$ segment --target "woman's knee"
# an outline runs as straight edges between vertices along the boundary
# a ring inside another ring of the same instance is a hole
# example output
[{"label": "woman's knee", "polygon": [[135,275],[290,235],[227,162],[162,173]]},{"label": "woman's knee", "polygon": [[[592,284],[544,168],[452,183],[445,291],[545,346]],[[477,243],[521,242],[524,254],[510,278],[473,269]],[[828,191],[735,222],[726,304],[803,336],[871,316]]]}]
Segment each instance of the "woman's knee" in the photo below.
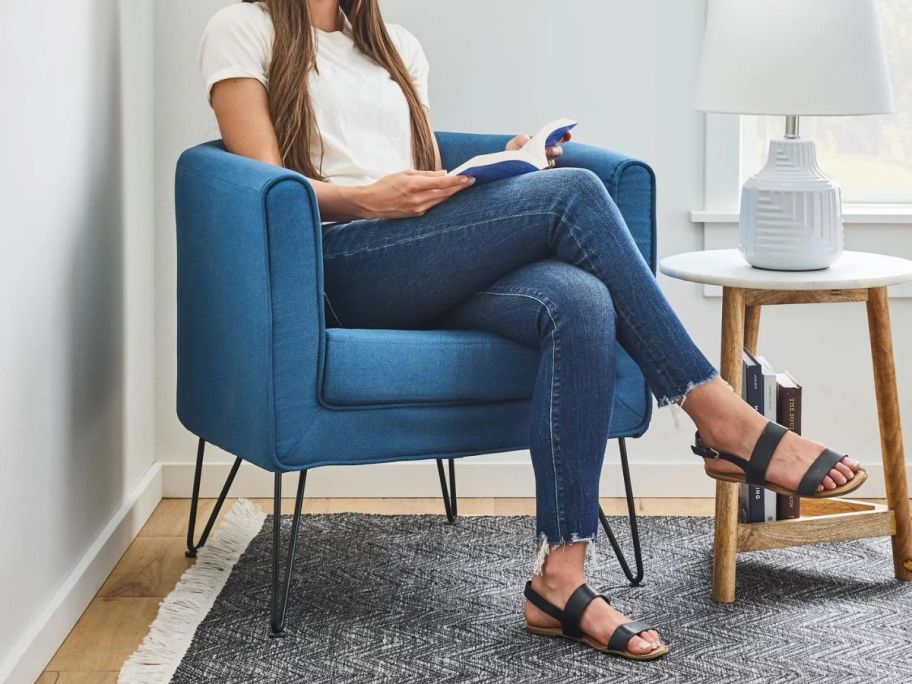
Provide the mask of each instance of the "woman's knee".
[{"label": "woman's knee", "polygon": [[616,230],[623,233],[629,233],[624,219],[601,179],[592,171],[579,168],[560,168],[531,176],[537,176],[534,192],[539,201],[543,203],[554,217],[556,226],[565,226],[568,222],[583,231],[594,230],[604,233]]},{"label": "woman's knee", "polygon": [[536,174],[541,182],[546,186],[545,191],[561,199],[571,199],[577,197],[583,197],[591,201],[613,202],[602,180],[593,172],[587,169],[579,168],[565,167],[551,170],[544,173]]},{"label": "woman's knee", "polygon": [[588,169],[572,167],[555,168],[552,172],[556,177],[561,178],[563,183],[571,189],[583,192],[596,192],[600,193],[607,192],[604,184],[600,177],[594,172]]},{"label": "woman's knee", "polygon": [[551,318],[550,324],[561,332],[565,331],[578,339],[585,339],[596,344],[607,344],[615,339],[616,313],[610,293],[606,285],[594,275],[578,267],[556,260],[547,260],[531,264],[517,274],[529,288],[537,293]]}]

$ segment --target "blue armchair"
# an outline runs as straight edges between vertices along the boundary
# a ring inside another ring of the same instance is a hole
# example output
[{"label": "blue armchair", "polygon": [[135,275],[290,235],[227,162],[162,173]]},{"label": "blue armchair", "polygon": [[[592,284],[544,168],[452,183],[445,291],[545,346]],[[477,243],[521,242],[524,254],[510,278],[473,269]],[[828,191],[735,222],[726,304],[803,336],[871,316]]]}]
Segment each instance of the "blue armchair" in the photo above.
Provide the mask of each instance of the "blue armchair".
[{"label": "blue armchair", "polygon": [[[537,369],[538,351],[488,332],[459,330],[388,330],[327,328],[324,319],[321,223],[314,191],[301,174],[228,153],[220,142],[210,142],[185,151],[176,167],[178,337],[177,413],[182,424],[199,438],[188,535],[188,556],[204,544],[242,459],[275,473],[274,507],[279,519],[282,472],[300,471],[291,536],[285,558],[284,580],[279,577],[280,525],[273,526],[272,630],[282,632],[307,470],[320,466],[365,464],[436,458],[447,518],[452,522],[457,514],[454,458],[528,448],[528,403]],[[592,146],[568,143],[558,165],[589,168],[601,178],[619,206],[642,253],[654,270],[656,258],[654,173],[642,162]],[[602,514],[602,524],[627,576],[635,583],[643,577],[624,438],[641,436],[649,424],[652,402],[645,380],[631,358],[619,347],[615,398],[610,437],[619,440],[637,565],[635,578]],[[219,446],[237,457],[199,541],[193,542],[205,442]],[[444,165],[451,169],[474,155],[503,149],[508,136],[438,133]],[[449,460],[449,487],[442,461]]]}]

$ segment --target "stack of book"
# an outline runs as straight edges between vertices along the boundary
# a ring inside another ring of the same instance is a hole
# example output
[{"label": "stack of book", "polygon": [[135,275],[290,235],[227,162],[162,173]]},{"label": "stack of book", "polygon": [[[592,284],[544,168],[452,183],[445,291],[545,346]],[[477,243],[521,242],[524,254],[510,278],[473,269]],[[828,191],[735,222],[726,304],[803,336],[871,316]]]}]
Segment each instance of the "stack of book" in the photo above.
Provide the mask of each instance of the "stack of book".
[{"label": "stack of book", "polygon": [[[802,389],[789,372],[777,373],[764,357],[753,355],[745,349],[743,353],[743,371],[742,398],[768,419],[776,422],[799,434],[801,430],[801,405]],[[740,488],[740,516],[742,522],[751,523],[800,518],[800,498],[796,495],[784,495],[775,493],[757,485],[743,484]]]}]

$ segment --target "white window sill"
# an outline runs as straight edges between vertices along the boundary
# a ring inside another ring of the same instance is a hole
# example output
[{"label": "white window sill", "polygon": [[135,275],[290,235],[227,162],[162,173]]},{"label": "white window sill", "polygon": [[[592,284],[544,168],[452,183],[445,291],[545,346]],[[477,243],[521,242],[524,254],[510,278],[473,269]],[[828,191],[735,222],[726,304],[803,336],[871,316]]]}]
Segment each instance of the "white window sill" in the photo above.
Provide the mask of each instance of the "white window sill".
[{"label": "white window sill", "polygon": [[[844,204],[843,209],[844,222],[848,224],[912,225],[912,204]],[[692,210],[690,214],[690,221],[697,224],[737,224],[739,220],[739,212],[729,210]]]}]

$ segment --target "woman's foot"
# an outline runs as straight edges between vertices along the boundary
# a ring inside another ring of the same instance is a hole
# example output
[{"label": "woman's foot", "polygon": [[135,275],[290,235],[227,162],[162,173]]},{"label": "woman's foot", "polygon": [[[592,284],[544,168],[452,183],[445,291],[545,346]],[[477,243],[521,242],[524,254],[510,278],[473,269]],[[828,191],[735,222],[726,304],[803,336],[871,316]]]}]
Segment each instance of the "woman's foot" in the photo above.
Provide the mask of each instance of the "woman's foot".
[{"label": "woman's foot", "polygon": [[[552,548],[547,557],[541,573],[532,577],[532,587],[537,593],[562,610],[569,597],[581,584],[585,583],[584,564],[587,543],[582,542]],[[618,625],[632,621],[601,599],[590,603],[583,613],[581,623],[582,632],[605,647]],[[651,630],[630,638],[626,647],[629,652],[640,655],[650,654],[663,644],[656,630]],[[561,627],[559,622],[527,601],[523,610],[527,623],[533,627],[548,628]]]},{"label": "woman's foot", "polygon": [[[735,394],[725,382],[717,378],[692,390],[682,406],[694,421],[704,444],[713,449],[730,453],[749,460],[754,447],[768,420]],[[796,491],[804,475],[826,446],[790,431],[782,439],[775,451],[766,474],[767,481],[791,491]],[[847,457],[834,466],[818,487],[818,491],[835,489],[853,479],[860,468],[860,463]],[[743,475],[743,471],[733,463],[721,459],[706,461],[706,469],[716,474]]]}]

